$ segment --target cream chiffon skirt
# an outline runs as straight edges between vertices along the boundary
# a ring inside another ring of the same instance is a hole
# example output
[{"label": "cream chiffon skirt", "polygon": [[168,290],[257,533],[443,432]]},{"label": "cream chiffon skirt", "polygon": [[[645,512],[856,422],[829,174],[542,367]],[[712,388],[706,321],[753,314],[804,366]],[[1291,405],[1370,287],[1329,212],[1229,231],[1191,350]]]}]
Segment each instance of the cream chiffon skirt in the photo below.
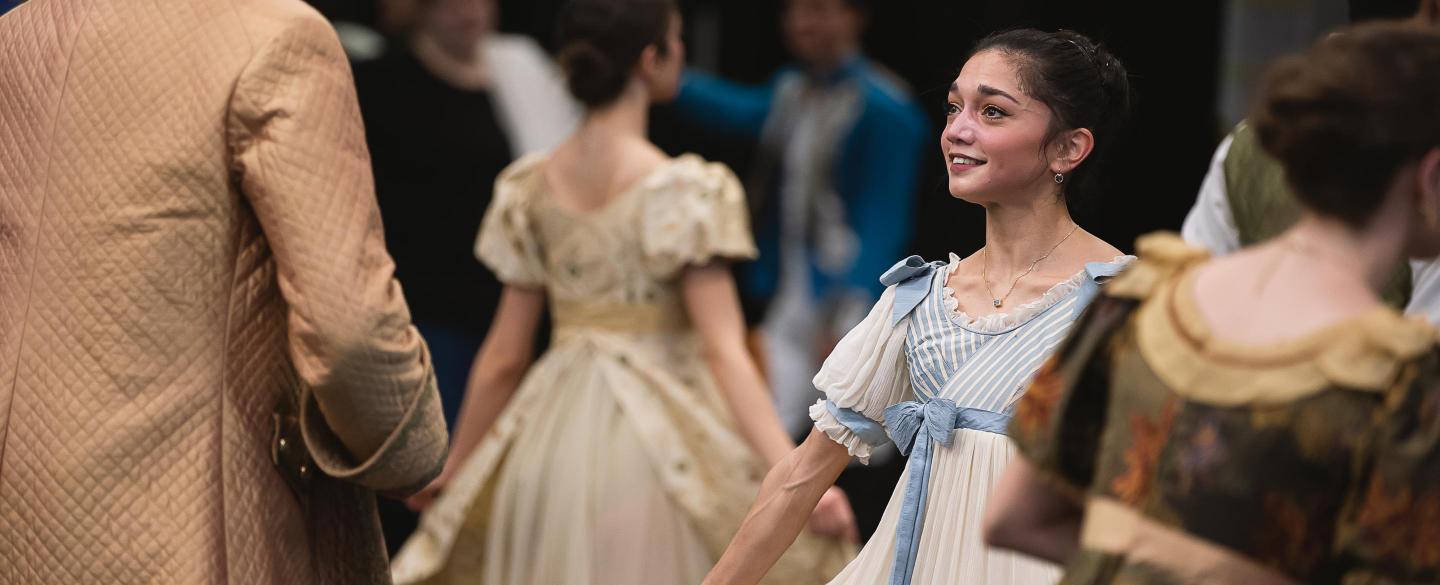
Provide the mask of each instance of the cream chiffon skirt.
[{"label": "cream chiffon skirt", "polygon": [[[1052,564],[985,546],[983,538],[983,517],[989,494],[1006,466],[1015,455],[1014,445],[1003,435],[966,429],[956,431],[952,447],[935,447],[927,504],[912,585],[1054,585],[1061,576],[1060,569]],[[832,581],[830,585],[883,585],[888,583],[894,552],[897,524],[905,486],[910,474],[907,468],[889,503],[876,532],[855,560]]]},{"label": "cream chiffon skirt", "polygon": [[[422,515],[418,531],[399,551],[391,567],[396,584],[536,585],[697,585],[728,543],[753,500],[764,471],[739,435],[702,362],[692,335],[638,335],[562,332],[549,352],[534,365],[495,424],[432,507]],[[798,539],[765,582],[800,585],[825,583],[854,555],[849,546],[807,534]]]}]

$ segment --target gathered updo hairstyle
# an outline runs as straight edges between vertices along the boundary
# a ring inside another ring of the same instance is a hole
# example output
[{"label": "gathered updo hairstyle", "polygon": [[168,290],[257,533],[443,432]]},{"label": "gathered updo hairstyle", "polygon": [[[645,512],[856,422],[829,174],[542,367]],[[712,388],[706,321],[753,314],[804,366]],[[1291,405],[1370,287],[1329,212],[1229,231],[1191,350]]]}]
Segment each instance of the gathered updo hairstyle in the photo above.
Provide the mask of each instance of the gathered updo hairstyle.
[{"label": "gathered updo hairstyle", "polygon": [[1409,23],[1370,23],[1350,28],[1319,42],[1304,53],[1278,60],[1268,72],[1250,119],[1262,147],[1283,164],[1286,178],[1299,200],[1312,211],[1343,220],[1353,227],[1363,227],[1380,208],[1386,191],[1401,167],[1440,145],[1440,33]]},{"label": "gathered updo hairstyle", "polygon": [[1064,130],[1088,128],[1094,137],[1094,146],[1089,156],[1065,178],[1061,194],[1070,204],[1096,190],[1099,169],[1108,152],[1123,130],[1129,116],[1131,95],[1127,72],[1122,63],[1104,47],[1073,31],[1046,32],[1033,29],[1017,29],[994,33],[980,40],[972,51],[971,56],[987,51],[996,51],[1006,56],[1017,69],[1022,91],[1048,106],[1054,115],[1044,142],[1046,146]]},{"label": "gathered updo hairstyle", "polygon": [[645,48],[654,45],[661,56],[668,54],[666,39],[676,7],[673,0],[570,0],[560,9],[556,31],[559,63],[565,74],[570,92],[587,107],[603,106],[615,100],[623,91],[631,72]]}]

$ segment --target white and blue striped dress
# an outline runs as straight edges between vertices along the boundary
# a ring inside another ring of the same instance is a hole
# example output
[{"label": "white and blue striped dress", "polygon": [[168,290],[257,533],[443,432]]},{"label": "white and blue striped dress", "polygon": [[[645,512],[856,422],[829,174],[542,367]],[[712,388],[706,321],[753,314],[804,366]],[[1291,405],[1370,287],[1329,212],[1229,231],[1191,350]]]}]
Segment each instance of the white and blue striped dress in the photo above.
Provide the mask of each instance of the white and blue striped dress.
[{"label": "white and blue striped dress", "polygon": [[900,262],[881,278],[888,288],[863,322],[846,335],[813,380],[826,397],[809,410],[816,426],[865,463],[874,447],[891,440],[911,457],[874,537],[831,585],[938,585],[942,584],[1035,585],[1055,583],[1061,574],[1056,566],[984,547],[981,524],[989,492],[1015,451],[1004,433],[1010,412],[1042,362],[1052,353],[1098,288],[1098,282],[1122,270],[1134,257],[1124,256],[1107,263],[1092,263],[1070,279],[1053,286],[1045,295],[1010,312],[972,319],[959,312],[952,292],[944,286],[959,260],[952,253],[949,263],[925,263],[915,256]]}]

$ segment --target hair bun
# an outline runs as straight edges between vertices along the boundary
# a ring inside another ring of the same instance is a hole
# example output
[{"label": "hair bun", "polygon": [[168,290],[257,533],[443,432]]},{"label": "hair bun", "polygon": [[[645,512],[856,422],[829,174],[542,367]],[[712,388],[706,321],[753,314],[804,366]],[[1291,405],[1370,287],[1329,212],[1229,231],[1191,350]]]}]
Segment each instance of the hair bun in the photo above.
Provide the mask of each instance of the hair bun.
[{"label": "hair bun", "polygon": [[[1271,67],[1264,81],[1261,98],[1257,101],[1247,121],[1255,130],[1258,141],[1267,152],[1281,161],[1292,160],[1296,152],[1296,145],[1312,139],[1318,139],[1321,130],[1316,123],[1323,125],[1328,117],[1315,110],[1312,103],[1314,95],[1323,92],[1323,88],[1313,87],[1304,77],[1305,62],[1297,56],[1289,56],[1277,60]],[[1337,125],[1347,123],[1337,118],[1332,121]]]},{"label": "hair bun", "polygon": [[630,79],[634,67],[647,47],[655,46],[658,54],[664,56],[667,50],[666,39],[676,10],[673,0],[570,0],[561,6],[557,19],[556,30],[559,63],[567,78],[567,84],[573,96],[588,107],[596,107],[612,102],[621,95]]},{"label": "hair bun", "polygon": [[613,61],[589,41],[575,41],[563,48],[557,58],[566,76],[568,86],[572,94],[582,103],[591,104],[605,101],[618,92],[618,87],[624,83],[624,76],[619,74]]},{"label": "hair bun", "polygon": [[1283,163],[1287,178],[1299,199],[1311,210],[1358,225],[1372,216],[1401,165],[1440,144],[1440,118],[1434,115],[1440,94],[1440,33],[1407,23],[1376,23],[1352,27],[1321,41],[1302,54],[1278,59],[1267,73],[1248,121],[1262,148]]},{"label": "hair bun", "polygon": [[1100,87],[1116,112],[1128,112],[1131,92],[1129,84],[1128,73],[1120,60],[1101,43],[1097,43],[1088,37],[1075,31],[1062,30],[1055,32],[1056,36],[1075,46],[1089,61],[1094,66],[1097,77],[1100,81]]}]

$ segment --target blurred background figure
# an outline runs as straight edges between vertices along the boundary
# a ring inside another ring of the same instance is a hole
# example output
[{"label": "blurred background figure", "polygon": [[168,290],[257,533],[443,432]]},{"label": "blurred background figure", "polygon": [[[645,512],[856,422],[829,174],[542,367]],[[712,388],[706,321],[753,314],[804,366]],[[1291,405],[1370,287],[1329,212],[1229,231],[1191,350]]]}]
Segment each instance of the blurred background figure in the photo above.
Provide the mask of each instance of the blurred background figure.
[{"label": "blurred background figure", "polygon": [[749,319],[764,330],[764,356],[782,420],[793,435],[802,435],[811,424],[806,410],[818,394],[809,381],[838,338],[862,318],[881,290],[877,278],[908,246],[926,122],[904,81],[863,55],[861,41],[869,7],[861,0],[787,0],[782,21],[785,43],[795,60],[762,86],[746,86],[688,70],[675,106],[678,114],[713,132],[734,133],[759,142],[746,177],[760,257],[739,269],[739,280]]},{"label": "blurred background figure", "polygon": [[381,58],[356,65],[356,82],[375,173],[377,195],[400,280],[411,303],[415,321],[431,345],[448,421],[453,423],[469,366],[489,325],[501,286],[493,274],[474,259],[474,244],[499,171],[521,155],[551,149],[575,128],[580,109],[565,91],[563,78],[540,46],[525,36],[495,33],[496,6],[494,0],[389,0],[391,19],[404,33],[404,42],[391,43]]},{"label": "blurred background figure", "polygon": [[[1300,218],[1301,208],[1286,182],[1282,165],[1262,149],[1253,128],[1242,120],[1220,144],[1213,155],[1210,168],[1200,187],[1195,203],[1185,218],[1181,234],[1187,241],[1216,255],[1224,255],[1269,239],[1285,231]],[[1386,302],[1409,313],[1423,315],[1433,322],[1440,323],[1440,266],[1432,260],[1399,261],[1383,293]],[[1423,26],[1440,27],[1440,0],[1351,0],[1348,17],[1355,22],[1382,19],[1410,19]],[[1307,29],[1302,38],[1284,44],[1273,35],[1267,42],[1283,53],[1308,42],[1320,32]],[[1264,32],[1276,27],[1259,27],[1249,24],[1243,27],[1260,34],[1238,35],[1245,38],[1262,37]],[[1249,95],[1251,88],[1232,85],[1226,94]],[[1261,68],[1270,61],[1250,55],[1255,70]],[[1303,6],[1293,6],[1290,12],[1304,12]],[[1324,15],[1335,10],[1318,11]]]},{"label": "blurred background figure", "polygon": [[[397,583],[520,585],[666,585],[698,583],[733,534],[758,487],[758,477],[793,448],[774,411],[767,388],[745,347],[745,329],[728,261],[755,257],[742,188],[729,168],[693,155],[670,157],[648,140],[650,104],[674,99],[684,61],[679,11],[671,0],[572,0],[561,9],[556,28],[568,89],[587,109],[580,127],[551,153],[526,155],[502,172],[477,245],[477,256],[505,282],[496,318],[476,360],[444,473],[409,504],[425,510],[420,529],[394,557]],[[843,492],[830,488],[821,504],[806,511],[816,531],[794,545],[771,584],[817,585],[828,580],[853,555],[854,522]],[[554,343],[536,360],[533,341],[546,305],[555,315]]]},{"label": "blurred background figure", "polygon": [[[415,321],[431,349],[447,422],[453,426],[471,366],[493,316],[502,288],[495,275],[474,259],[474,245],[498,173],[519,155],[551,149],[575,126],[580,110],[566,92],[563,79],[547,54],[527,36],[496,33],[497,6],[493,0],[388,0],[382,5],[384,29],[399,32],[397,41],[387,42],[379,58],[356,64],[355,75],[375,176],[376,190],[390,248]],[[415,516],[394,501],[381,504],[391,551],[414,529]]]}]

